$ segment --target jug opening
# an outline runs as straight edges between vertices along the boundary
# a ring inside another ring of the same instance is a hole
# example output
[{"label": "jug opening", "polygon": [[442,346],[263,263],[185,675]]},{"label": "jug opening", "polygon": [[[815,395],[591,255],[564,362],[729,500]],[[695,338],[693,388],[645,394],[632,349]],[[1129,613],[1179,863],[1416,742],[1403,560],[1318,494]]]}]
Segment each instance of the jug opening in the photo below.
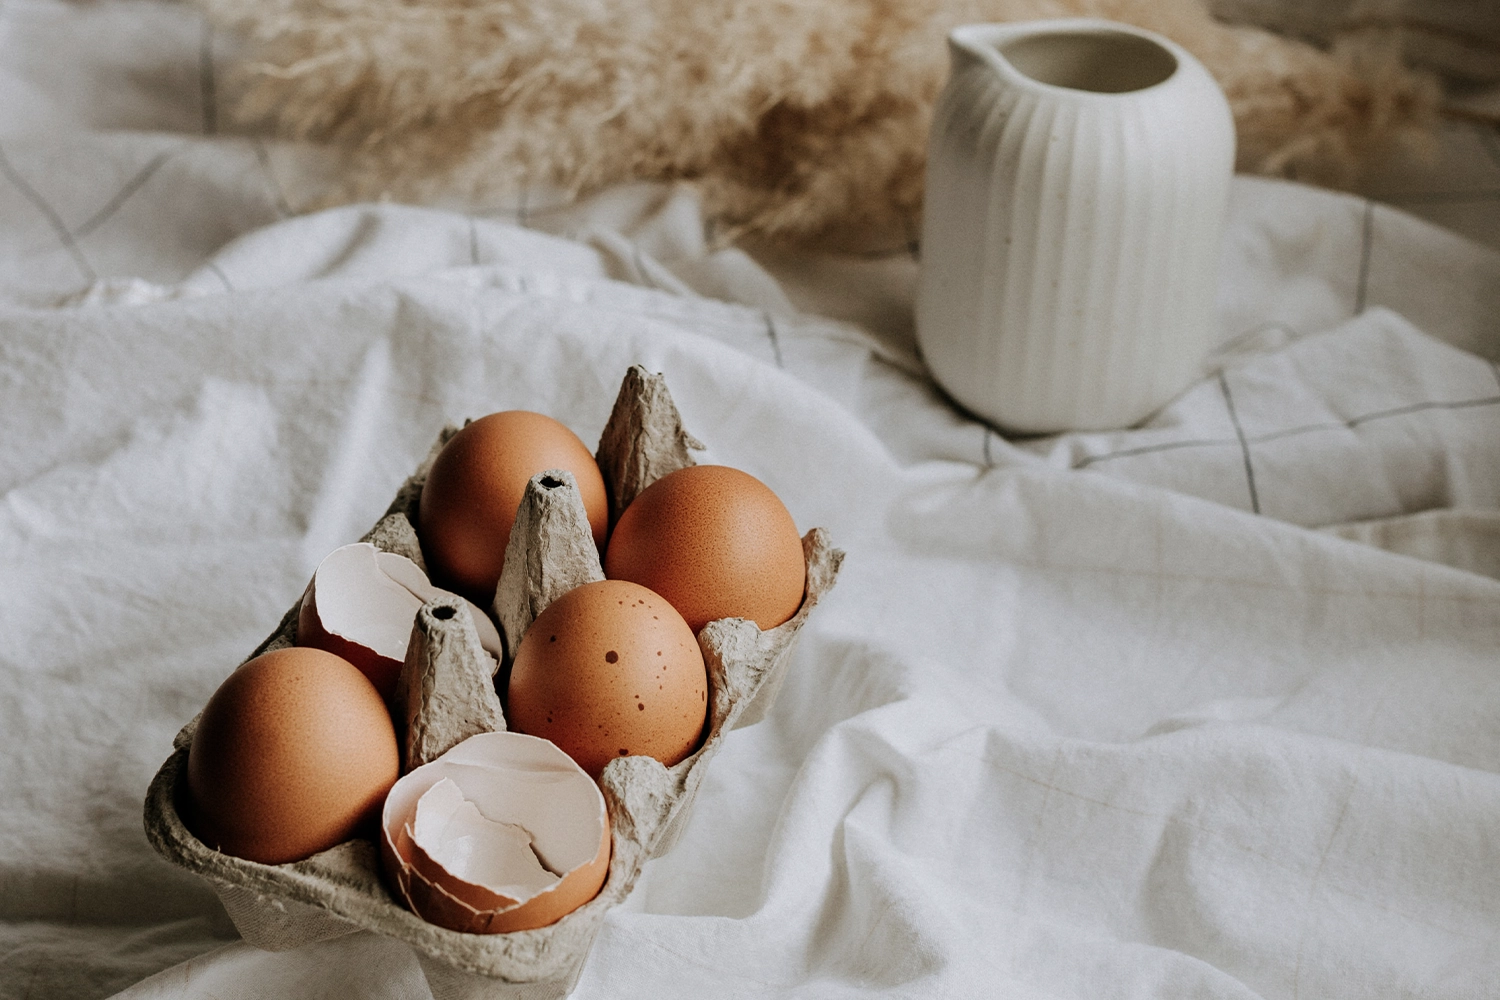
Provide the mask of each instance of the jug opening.
[{"label": "jug opening", "polygon": [[1152,40],[1125,32],[1106,30],[1053,31],[1027,35],[999,44],[997,48],[1002,57],[1024,76],[1043,84],[1098,93],[1121,93],[1145,89],[1163,82],[1172,76],[1179,64],[1172,53]]}]

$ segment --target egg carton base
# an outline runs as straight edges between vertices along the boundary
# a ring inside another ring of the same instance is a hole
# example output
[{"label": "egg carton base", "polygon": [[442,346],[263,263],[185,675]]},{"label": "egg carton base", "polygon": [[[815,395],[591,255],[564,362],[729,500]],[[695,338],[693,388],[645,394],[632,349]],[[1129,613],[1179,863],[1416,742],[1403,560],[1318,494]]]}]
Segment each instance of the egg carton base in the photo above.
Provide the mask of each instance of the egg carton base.
[{"label": "egg carton base", "polygon": [[360,927],[331,913],[325,909],[291,900],[267,896],[239,886],[214,881],[210,883],[243,941],[258,949],[275,952],[293,950],[304,945],[330,940],[361,931]]},{"label": "egg carton base", "polygon": [[[798,633],[813,608],[834,583],[844,556],[817,527],[802,539],[808,579],[803,604],[790,621],[763,632],[747,620],[725,619],[709,623],[699,637],[710,679],[710,723],[704,743],[687,759],[668,768],[651,758],[628,756],[611,761],[600,780],[611,816],[613,851],[606,883],[596,898],[548,927],[499,935],[465,935],[425,922],[395,901],[383,883],[373,843],[352,840],[300,862],[270,867],[224,855],[204,845],[182,824],[177,808],[196,719],[183,728],[147,793],[144,819],[148,839],[162,857],[209,880],[248,943],[275,951],[366,930],[397,938],[413,948],[437,998],[563,998],[575,985],[606,912],[630,894],[645,862],[670,850],[684,829],[705,772],[700,768],[717,750],[727,732],[763,717],[782,682]],[[694,462],[688,452],[698,442],[685,432],[661,376],[633,367],[626,377],[597,456],[617,503],[627,500],[656,477]],[[439,437],[428,457],[399,490],[386,515],[365,538],[381,550],[402,553],[422,567],[422,553],[412,526],[425,476],[436,454],[457,429],[449,427]],[[253,655],[294,643],[298,601]]]},{"label": "egg carton base", "polygon": [[[233,885],[213,883],[214,889],[243,940],[255,948],[274,952],[285,951],[358,933],[372,933],[319,907],[264,895]],[[527,983],[515,983],[457,969],[446,962],[415,950],[415,955],[435,1000],[556,1000],[569,994],[581,976],[582,962],[576,964],[567,975],[550,981]]]},{"label": "egg carton base", "polygon": [[522,983],[507,982],[457,969],[445,962],[417,951],[416,956],[435,1000],[560,1000],[570,994],[581,976],[583,965],[581,959],[565,977],[542,982]]}]

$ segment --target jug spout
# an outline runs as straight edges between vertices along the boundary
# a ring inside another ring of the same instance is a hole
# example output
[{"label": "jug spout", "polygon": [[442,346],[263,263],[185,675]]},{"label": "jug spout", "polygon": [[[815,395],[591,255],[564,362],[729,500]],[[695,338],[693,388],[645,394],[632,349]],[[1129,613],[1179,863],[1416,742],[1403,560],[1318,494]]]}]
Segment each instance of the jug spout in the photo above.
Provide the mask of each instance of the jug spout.
[{"label": "jug spout", "polygon": [[969,70],[986,68],[995,71],[1001,70],[1004,65],[999,46],[1018,33],[1018,26],[1007,24],[970,24],[957,27],[950,32],[948,39],[950,62],[950,74],[955,77]]},{"label": "jug spout", "polygon": [[950,76],[956,77],[968,70],[983,65],[983,57],[974,48],[969,39],[963,38],[956,31],[949,34],[948,41],[950,64]]},{"label": "jug spout", "polygon": [[950,77],[956,77],[969,70],[983,67],[988,64],[983,49],[992,47],[975,37],[974,24],[955,29],[948,35],[948,43],[950,62]]}]

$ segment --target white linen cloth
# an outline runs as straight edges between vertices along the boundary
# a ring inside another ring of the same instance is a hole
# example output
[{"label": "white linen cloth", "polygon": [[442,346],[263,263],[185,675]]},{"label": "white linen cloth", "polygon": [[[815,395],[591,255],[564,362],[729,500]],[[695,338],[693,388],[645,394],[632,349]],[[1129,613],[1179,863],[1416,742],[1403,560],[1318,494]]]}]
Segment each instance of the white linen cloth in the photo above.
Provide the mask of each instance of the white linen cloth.
[{"label": "white linen cloth", "polygon": [[[432,993],[407,946],[365,933],[275,955],[239,944],[210,890],[153,855],[140,830],[141,796],[176,732],[297,597],[320,556],[371,525],[445,422],[514,406],[552,413],[593,444],[629,363],[662,371],[705,457],[753,472],[784,498],[800,528],[823,525],[849,554],[837,588],[811,618],[777,704],[765,722],[733,734],[715,760],[683,838],[608,918],[576,990],[577,997],[1487,997],[1500,979],[1500,623],[1495,524],[1500,514],[1500,257],[1392,210],[1292,185],[1237,180],[1223,268],[1223,345],[1198,385],[1137,430],[1009,442],[948,406],[911,350],[908,257],[821,264],[709,248],[689,193],[644,187],[526,220],[572,239],[472,213],[367,205],[276,221],[302,154],[237,138],[197,137],[210,38],[185,11],[162,4],[11,2],[1,9],[0,119],[0,641],[0,997],[416,997]],[[64,69],[69,44],[95,54]]]}]

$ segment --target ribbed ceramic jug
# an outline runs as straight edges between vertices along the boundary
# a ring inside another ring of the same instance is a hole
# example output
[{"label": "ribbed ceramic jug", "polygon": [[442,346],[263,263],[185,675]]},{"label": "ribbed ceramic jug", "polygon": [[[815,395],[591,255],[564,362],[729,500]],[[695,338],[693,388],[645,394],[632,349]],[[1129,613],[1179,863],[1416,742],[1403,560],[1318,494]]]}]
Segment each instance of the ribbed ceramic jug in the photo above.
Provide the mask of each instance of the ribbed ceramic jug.
[{"label": "ribbed ceramic jug", "polygon": [[1216,333],[1214,308],[1220,246],[1234,157],[1234,126],[1224,95],[1206,69],[1175,42],[1133,27],[1097,19],[960,26],[949,37],[953,71],[935,111],[929,147],[916,318],[921,351],[932,374],[958,403],[1008,432],[1031,433],[1126,427],[1143,419],[1195,381]]}]

